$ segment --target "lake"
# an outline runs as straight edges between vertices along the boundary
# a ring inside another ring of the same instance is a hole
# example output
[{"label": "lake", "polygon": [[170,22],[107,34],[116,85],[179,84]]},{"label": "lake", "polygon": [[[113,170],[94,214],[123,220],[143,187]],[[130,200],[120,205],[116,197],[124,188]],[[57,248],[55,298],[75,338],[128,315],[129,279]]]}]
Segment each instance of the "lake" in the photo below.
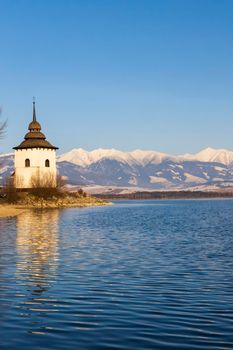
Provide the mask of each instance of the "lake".
[{"label": "lake", "polygon": [[31,349],[35,350],[60,349],[198,349],[233,349],[233,200],[173,200],[168,201],[117,201],[113,206],[78,209],[28,211],[14,218],[0,219],[0,349]]}]

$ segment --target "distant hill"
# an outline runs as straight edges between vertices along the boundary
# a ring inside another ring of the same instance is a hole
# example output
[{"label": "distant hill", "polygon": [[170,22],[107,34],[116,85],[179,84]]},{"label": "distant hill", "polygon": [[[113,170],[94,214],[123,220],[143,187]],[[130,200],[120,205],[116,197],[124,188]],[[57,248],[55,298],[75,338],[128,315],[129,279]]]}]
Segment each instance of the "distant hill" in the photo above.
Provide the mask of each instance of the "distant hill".
[{"label": "distant hill", "polygon": [[[159,190],[207,190],[214,189],[233,188],[233,152],[222,149],[218,150],[210,148],[205,149],[194,155],[188,154],[177,156],[167,154],[154,151],[149,151],[137,150],[130,152],[124,152],[113,149],[99,149],[89,152],[78,147],[65,154],[58,156],[58,167],[60,174],[66,177],[69,184],[75,186],[106,187],[122,188],[132,190],[136,189]],[[0,163],[2,166],[0,170],[0,182],[13,171],[13,154],[7,154],[5,155],[0,155]]]}]

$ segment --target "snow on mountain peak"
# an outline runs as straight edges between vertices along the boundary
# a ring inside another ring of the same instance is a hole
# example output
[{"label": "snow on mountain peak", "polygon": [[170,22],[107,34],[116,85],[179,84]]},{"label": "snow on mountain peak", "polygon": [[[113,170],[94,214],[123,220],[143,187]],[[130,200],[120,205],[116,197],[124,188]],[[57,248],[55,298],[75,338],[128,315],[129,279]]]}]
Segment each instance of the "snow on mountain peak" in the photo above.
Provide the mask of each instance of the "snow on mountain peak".
[{"label": "snow on mountain peak", "polygon": [[64,154],[59,157],[59,162],[63,161],[67,161],[83,167],[87,166],[100,160],[105,158],[110,159],[112,159],[124,162],[128,162],[132,161],[131,157],[129,156],[127,152],[124,152],[113,149],[103,149],[101,148],[90,151],[83,150],[82,148],[76,148]]},{"label": "snow on mountain peak", "polygon": [[184,161],[186,160],[191,161],[214,162],[218,162],[227,165],[233,164],[233,151],[229,151],[224,149],[214,149],[209,147],[202,150],[196,154],[186,154],[179,156],[175,156],[160,152],[154,151],[150,151],[142,150],[138,149],[130,152],[125,152],[114,149],[103,149],[101,148],[90,151],[87,151],[81,148],[76,148],[58,157],[58,162],[67,161],[72,163],[83,167],[88,166],[103,159],[109,159],[118,161],[132,165],[142,165],[144,166],[148,164],[159,164],[166,159],[169,159],[175,162]]},{"label": "snow on mountain peak", "polygon": [[172,157],[167,154],[155,151],[150,151],[140,150],[138,149],[128,153],[135,159],[136,163],[137,162],[140,164],[145,165],[149,163],[157,164],[161,163],[164,159]]},{"label": "snow on mountain peak", "polygon": [[83,149],[81,148],[76,148],[58,157],[58,161],[65,161],[70,162],[74,164],[82,166],[86,166],[89,165],[91,160],[90,161],[89,153]]},{"label": "snow on mountain peak", "polygon": [[14,153],[10,152],[12,153],[0,153],[0,158],[13,157],[14,155]]},{"label": "snow on mountain peak", "polygon": [[233,163],[233,152],[223,149],[214,149],[209,147],[201,151],[195,155],[195,159],[200,161],[207,162],[218,162],[227,165],[231,165],[229,164]]},{"label": "snow on mountain peak", "polygon": [[101,148],[90,151],[83,150],[82,148],[76,148],[58,157],[59,162],[63,161],[67,161],[75,164],[81,166],[87,166],[100,160],[105,158],[120,161],[124,163],[127,163],[131,165],[136,164],[144,165],[150,163],[157,164],[161,163],[164,159],[174,157],[167,154],[155,151],[136,150],[129,152],[125,152],[114,149],[103,149]]}]

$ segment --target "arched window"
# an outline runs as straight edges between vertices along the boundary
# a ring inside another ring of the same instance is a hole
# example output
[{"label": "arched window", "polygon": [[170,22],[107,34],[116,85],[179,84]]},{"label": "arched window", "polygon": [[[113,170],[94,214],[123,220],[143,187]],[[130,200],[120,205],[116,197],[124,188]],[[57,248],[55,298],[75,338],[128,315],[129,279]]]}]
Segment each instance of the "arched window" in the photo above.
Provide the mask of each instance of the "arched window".
[{"label": "arched window", "polygon": [[30,167],[30,161],[31,160],[27,159],[25,161],[25,167]]},{"label": "arched window", "polygon": [[45,162],[45,167],[50,167],[50,162],[47,158]]}]

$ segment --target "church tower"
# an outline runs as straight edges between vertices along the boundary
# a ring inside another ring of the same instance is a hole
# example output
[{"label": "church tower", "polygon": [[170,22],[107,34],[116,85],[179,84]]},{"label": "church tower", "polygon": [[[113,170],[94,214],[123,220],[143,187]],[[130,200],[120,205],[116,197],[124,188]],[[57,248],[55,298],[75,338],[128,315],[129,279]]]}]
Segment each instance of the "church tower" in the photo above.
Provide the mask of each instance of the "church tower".
[{"label": "church tower", "polygon": [[41,126],[37,120],[35,106],[35,101],[33,101],[33,119],[28,128],[29,132],[24,136],[24,141],[14,148],[15,152],[15,172],[14,177],[15,187],[19,189],[26,189],[36,187],[56,187],[56,178],[57,174],[56,167],[56,151],[58,148],[54,146],[47,141],[45,135],[41,131]]}]

